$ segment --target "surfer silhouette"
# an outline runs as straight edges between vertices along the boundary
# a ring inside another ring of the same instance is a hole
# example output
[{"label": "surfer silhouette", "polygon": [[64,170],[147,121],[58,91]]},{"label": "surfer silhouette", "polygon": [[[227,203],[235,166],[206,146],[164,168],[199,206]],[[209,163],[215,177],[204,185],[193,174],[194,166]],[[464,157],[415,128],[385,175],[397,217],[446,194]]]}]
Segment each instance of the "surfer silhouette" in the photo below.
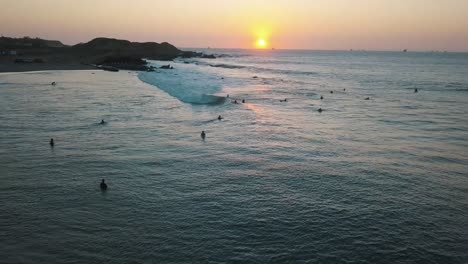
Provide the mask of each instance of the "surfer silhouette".
[{"label": "surfer silhouette", "polygon": [[103,178],[100,184],[100,189],[104,191],[107,190],[107,184],[106,184],[104,179]]}]

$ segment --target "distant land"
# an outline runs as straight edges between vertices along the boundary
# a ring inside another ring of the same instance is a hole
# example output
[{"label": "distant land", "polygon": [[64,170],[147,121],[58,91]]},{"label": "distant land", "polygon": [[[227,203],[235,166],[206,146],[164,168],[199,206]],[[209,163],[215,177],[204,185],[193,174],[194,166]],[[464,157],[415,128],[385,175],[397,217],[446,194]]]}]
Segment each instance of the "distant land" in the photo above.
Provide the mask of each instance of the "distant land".
[{"label": "distant land", "polygon": [[51,70],[94,69],[99,65],[110,68],[134,70],[152,70],[148,66],[147,68],[145,59],[170,61],[178,57],[190,58],[195,57],[214,58],[214,56],[196,52],[188,51],[183,51],[166,42],[159,43],[153,42],[146,42],[142,43],[103,37],[96,38],[86,43],[82,43],[71,46],[65,45],[61,42],[57,40],[48,40],[37,38],[31,38],[27,37],[21,38],[0,37],[0,72],[15,72],[28,71]]}]

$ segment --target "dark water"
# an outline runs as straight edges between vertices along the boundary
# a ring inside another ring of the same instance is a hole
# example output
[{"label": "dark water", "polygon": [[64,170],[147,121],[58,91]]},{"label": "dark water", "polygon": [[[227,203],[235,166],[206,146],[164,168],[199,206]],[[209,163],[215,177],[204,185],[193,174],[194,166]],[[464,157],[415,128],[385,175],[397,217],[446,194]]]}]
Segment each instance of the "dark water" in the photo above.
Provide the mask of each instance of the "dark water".
[{"label": "dark water", "polygon": [[[271,52],[223,51],[234,56],[215,59],[174,63],[175,70],[152,73],[56,72],[0,75],[0,263],[338,263],[468,263],[468,113],[468,61],[467,54],[310,52],[277,51]],[[109,188],[104,194],[98,189],[101,178],[106,178]],[[205,142],[199,137],[202,129],[208,134]],[[231,104],[234,99],[247,100],[245,104]],[[55,148],[48,145],[49,138],[55,138]],[[104,126],[98,124],[101,119],[108,121]],[[140,80],[157,85],[159,89]]]}]

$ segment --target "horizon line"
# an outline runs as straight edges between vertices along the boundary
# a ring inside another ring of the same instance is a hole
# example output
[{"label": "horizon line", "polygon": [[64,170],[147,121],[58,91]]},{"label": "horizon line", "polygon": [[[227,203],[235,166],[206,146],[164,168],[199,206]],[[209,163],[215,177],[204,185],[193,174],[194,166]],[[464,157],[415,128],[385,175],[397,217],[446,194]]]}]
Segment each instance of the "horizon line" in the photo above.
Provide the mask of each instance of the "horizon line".
[{"label": "horizon line", "polygon": [[158,42],[153,40],[147,41],[136,41],[117,37],[103,36],[98,36],[90,38],[88,41],[81,42],[77,42],[73,44],[66,43],[59,39],[50,39],[37,36],[33,37],[29,36],[16,36],[11,37],[3,35],[0,37],[13,38],[24,38],[39,39],[55,41],[59,41],[67,46],[73,46],[79,44],[86,43],[93,40],[97,38],[104,38],[144,43],[147,42],[163,43],[165,42],[170,44],[179,49],[221,49],[244,50],[254,50],[265,51],[270,50],[309,51],[339,51],[362,52],[403,52],[405,49],[407,52],[422,53],[468,53],[468,47],[466,50],[436,49],[414,49],[414,50],[405,48],[395,49],[373,49],[371,48],[367,49],[363,48],[337,49],[315,48],[274,48],[276,47],[259,49],[257,48],[249,48],[219,47],[213,48],[209,46],[201,47],[187,47],[177,46],[172,43],[168,41],[162,41]]},{"label": "horizon line", "polygon": [[[261,51],[330,51],[351,52],[400,52],[405,53],[404,49],[335,49],[305,48],[267,48],[263,49],[253,48],[224,48],[202,47],[176,47],[182,49],[198,49],[207,50],[211,49],[216,50],[238,50]],[[466,50],[417,50],[419,49],[412,50],[406,49],[406,53],[468,53],[468,49]]]}]

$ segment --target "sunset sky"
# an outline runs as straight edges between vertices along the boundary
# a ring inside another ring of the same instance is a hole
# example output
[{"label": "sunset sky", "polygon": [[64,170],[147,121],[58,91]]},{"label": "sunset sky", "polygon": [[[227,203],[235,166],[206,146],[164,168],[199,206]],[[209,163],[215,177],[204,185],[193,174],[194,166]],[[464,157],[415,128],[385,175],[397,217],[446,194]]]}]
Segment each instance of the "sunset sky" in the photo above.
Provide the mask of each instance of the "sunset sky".
[{"label": "sunset sky", "polygon": [[234,1],[210,0],[79,0],[0,0],[0,35],[18,37],[27,36],[61,40],[67,44],[76,44],[100,36],[120,38],[135,41],[144,41],[169,42],[179,47],[250,48],[259,47],[260,38],[265,41],[264,48],[305,49],[317,49],[420,50],[435,50],[468,51],[468,0],[274,0],[238,0]]}]

